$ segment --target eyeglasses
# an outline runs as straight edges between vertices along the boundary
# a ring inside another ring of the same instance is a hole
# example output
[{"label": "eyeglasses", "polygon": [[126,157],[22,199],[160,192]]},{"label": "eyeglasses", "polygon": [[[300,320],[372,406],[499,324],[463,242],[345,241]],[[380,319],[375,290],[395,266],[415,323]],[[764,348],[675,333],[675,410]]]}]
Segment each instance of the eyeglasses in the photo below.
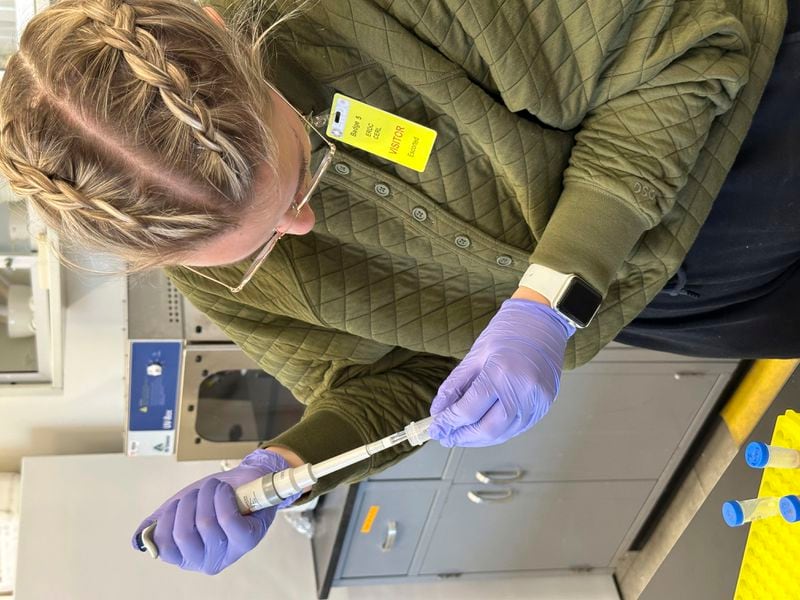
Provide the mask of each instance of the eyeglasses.
[{"label": "eyeglasses", "polygon": [[[309,165],[309,169],[314,171],[310,186],[303,199],[299,202],[293,202],[291,206],[294,212],[287,230],[291,228],[303,208],[307,204],[325,172],[330,165],[336,150],[335,145],[327,140],[320,131],[291,104],[285,98],[277,89],[268,82],[265,83],[302,119],[310,136],[316,134],[327,147],[322,154],[315,152]],[[245,272],[240,282],[236,285],[231,285],[189,266],[183,266],[188,270],[226,288],[232,293],[239,293],[252,278],[285,233],[280,231],[276,227],[263,246],[257,253],[250,266]]]}]

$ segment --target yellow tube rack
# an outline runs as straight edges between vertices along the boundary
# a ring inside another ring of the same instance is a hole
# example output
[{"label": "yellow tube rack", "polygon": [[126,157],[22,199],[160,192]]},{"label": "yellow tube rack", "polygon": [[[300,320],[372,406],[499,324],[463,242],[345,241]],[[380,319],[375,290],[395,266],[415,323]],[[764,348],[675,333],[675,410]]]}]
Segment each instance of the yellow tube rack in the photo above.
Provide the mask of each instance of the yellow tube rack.
[{"label": "yellow tube rack", "polygon": [[[735,600],[800,600],[800,523],[788,523],[782,517],[778,516],[751,522],[735,595]],[[758,496],[763,497],[775,496],[780,497],[790,494],[800,494],[800,469],[785,469],[765,468],[763,474]],[[790,410],[777,418],[771,445],[800,450],[800,413]]]}]

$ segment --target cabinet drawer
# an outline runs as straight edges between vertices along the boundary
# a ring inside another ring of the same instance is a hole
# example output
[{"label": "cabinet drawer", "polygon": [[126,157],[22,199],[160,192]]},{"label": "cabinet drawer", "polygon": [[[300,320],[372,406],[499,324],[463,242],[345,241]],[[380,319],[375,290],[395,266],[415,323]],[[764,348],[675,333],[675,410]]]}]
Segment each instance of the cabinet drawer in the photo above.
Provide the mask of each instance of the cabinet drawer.
[{"label": "cabinet drawer", "polygon": [[409,482],[405,483],[372,482],[364,484],[364,492],[360,497],[350,524],[349,542],[346,546],[341,575],[341,579],[363,577],[388,576],[402,576],[407,574],[423,528],[431,508],[437,489],[436,485]]},{"label": "cabinet drawer", "polygon": [[[587,567],[603,568],[608,567],[625,535],[653,486],[655,481],[617,481],[613,482],[566,482],[517,484],[510,486],[452,485],[423,562],[421,574],[430,575],[453,573],[582,568]],[[480,494],[491,492],[499,494],[512,492],[507,500],[489,500],[479,505],[469,498],[469,492]]]},{"label": "cabinet drawer", "polygon": [[698,411],[721,377],[719,373],[693,373],[676,378],[674,372],[564,373],[560,395],[547,415],[528,431],[501,445],[465,449],[454,479],[459,483],[469,483],[489,479],[502,484],[502,478],[518,481],[613,480],[658,479],[692,423]]},{"label": "cabinet drawer", "polygon": [[381,472],[371,476],[369,480],[394,480],[417,479],[441,479],[451,450],[434,441],[430,441],[409,457]]}]

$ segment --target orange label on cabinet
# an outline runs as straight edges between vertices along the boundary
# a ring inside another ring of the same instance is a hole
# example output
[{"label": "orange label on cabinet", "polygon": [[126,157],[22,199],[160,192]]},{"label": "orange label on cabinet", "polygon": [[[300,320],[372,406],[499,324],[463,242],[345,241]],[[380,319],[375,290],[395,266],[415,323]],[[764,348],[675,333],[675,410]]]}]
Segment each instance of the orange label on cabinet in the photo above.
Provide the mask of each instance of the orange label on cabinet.
[{"label": "orange label on cabinet", "polygon": [[369,509],[361,527],[361,533],[365,534],[370,532],[372,528],[375,519],[378,513],[380,507],[377,505],[372,505]]}]

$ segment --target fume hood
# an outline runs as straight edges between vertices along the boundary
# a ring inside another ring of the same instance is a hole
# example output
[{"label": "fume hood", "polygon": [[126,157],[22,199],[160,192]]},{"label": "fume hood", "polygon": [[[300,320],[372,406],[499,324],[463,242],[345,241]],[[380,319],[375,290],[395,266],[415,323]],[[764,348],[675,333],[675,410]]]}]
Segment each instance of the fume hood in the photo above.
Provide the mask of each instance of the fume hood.
[{"label": "fume hood", "polygon": [[[25,205],[12,193],[5,178],[0,178],[0,396],[8,394],[18,395],[30,391],[62,387],[63,302],[61,268],[56,256],[52,255],[51,248],[57,248],[57,242],[41,223],[29,215]],[[17,51],[19,36],[31,18],[50,4],[46,1],[28,0],[0,0],[0,78],[4,73],[8,57]]]},{"label": "fume hood", "polygon": [[24,203],[10,201],[15,199],[6,181],[0,187],[0,395],[12,393],[18,395],[25,389],[60,388],[62,384],[63,302],[61,266],[52,249],[57,243],[42,224],[29,216]]}]

